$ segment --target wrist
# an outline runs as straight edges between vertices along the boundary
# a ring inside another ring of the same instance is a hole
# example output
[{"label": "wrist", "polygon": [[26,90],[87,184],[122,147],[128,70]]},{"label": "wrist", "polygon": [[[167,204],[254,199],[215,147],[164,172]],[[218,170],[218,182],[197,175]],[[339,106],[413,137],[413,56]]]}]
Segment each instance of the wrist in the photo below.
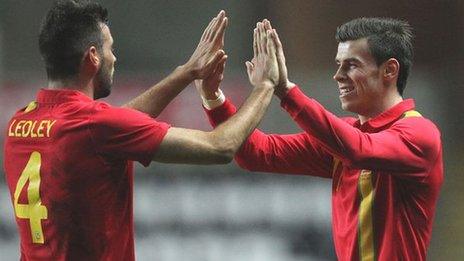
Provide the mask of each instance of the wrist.
[{"label": "wrist", "polygon": [[180,74],[182,78],[184,78],[190,82],[194,81],[196,78],[196,73],[188,63],[185,64],[180,66],[178,66],[174,71]]},{"label": "wrist", "polygon": [[202,89],[201,92],[201,97],[205,99],[206,100],[216,100],[222,93],[223,92],[219,89],[215,91],[206,91]]},{"label": "wrist", "polygon": [[201,96],[202,101],[203,105],[206,109],[211,110],[222,105],[225,101],[226,100],[225,96],[221,90],[219,88],[217,92],[217,97],[216,97],[213,99],[209,99],[203,96]]},{"label": "wrist", "polygon": [[286,83],[282,85],[277,87],[275,91],[276,96],[280,99],[283,99],[288,93],[288,92],[296,86],[297,85],[287,80],[287,82]]}]

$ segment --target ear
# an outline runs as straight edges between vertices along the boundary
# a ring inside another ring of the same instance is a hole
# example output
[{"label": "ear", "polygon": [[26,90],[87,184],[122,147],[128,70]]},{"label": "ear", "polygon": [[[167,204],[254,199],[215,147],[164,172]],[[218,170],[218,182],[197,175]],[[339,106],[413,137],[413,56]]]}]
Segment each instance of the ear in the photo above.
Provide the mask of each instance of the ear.
[{"label": "ear", "polygon": [[400,65],[397,59],[393,58],[391,58],[384,62],[383,76],[386,81],[392,82],[397,80],[399,73]]},{"label": "ear", "polygon": [[96,73],[97,72],[99,68],[101,63],[101,59],[99,54],[95,46],[92,46],[85,52],[81,66],[82,69],[84,73],[92,75]]},{"label": "ear", "polygon": [[94,66],[98,68],[100,65],[100,58],[97,50],[95,46],[91,46],[88,51],[88,61]]}]

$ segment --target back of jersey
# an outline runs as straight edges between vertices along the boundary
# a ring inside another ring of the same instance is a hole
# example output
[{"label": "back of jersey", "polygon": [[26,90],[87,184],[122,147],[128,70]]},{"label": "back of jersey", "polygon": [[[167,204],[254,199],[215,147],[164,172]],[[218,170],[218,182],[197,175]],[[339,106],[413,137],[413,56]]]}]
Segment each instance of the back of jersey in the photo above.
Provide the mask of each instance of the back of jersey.
[{"label": "back of jersey", "polygon": [[[7,183],[9,187],[21,241],[21,259],[69,259],[67,251],[70,234],[66,228],[74,225],[71,219],[73,210],[79,206],[73,206],[77,201],[73,199],[82,183],[76,169],[85,165],[85,159],[79,158],[90,150],[89,137],[85,132],[86,119],[79,117],[65,117],[70,113],[76,115],[72,112],[73,108],[69,108],[67,113],[60,104],[51,104],[32,102],[25,108],[17,112],[10,121],[8,125],[5,147],[5,169]],[[64,254],[56,256],[57,252]],[[50,219],[51,214],[56,218]],[[73,160],[77,164],[70,164]]]},{"label": "back of jersey", "polygon": [[96,153],[89,130],[89,114],[91,114],[93,101],[81,102],[77,99],[61,102],[57,97],[58,101],[48,103],[46,100],[31,103],[24,109],[17,112],[9,122],[6,137],[4,157],[6,178],[12,200],[21,242],[21,260],[70,260],[79,257],[87,260],[100,259],[108,253],[117,251],[108,249],[110,245],[116,245],[108,239],[114,237],[109,227],[114,226],[115,212],[124,222],[117,220],[117,228],[125,232],[123,245],[129,245],[127,250],[119,249],[132,255],[130,247],[132,214],[130,177],[123,172],[127,169],[127,161],[122,161],[108,168],[103,161]]},{"label": "back of jersey", "polygon": [[9,188],[21,240],[21,259],[29,260],[134,260],[132,203],[133,187],[133,161],[138,161],[145,165],[149,164],[168,129],[168,124],[155,121],[147,115],[130,109],[113,107],[108,104],[95,101],[81,92],[74,90],[55,90],[43,89],[38,93],[37,101],[16,113],[10,121],[8,126],[5,145],[4,161],[7,183]]},{"label": "back of jersey", "polygon": [[48,214],[47,207],[43,204],[40,193],[41,187],[41,171],[43,168],[43,156],[49,152],[52,145],[50,137],[51,133],[57,122],[51,115],[38,114],[36,110],[37,106],[37,102],[31,102],[25,109],[19,110],[9,123],[7,138],[5,144],[5,168],[8,186],[12,195],[14,210],[17,218],[24,221],[19,223],[21,239],[28,235],[32,243],[43,244],[44,242],[43,221],[47,220]]}]

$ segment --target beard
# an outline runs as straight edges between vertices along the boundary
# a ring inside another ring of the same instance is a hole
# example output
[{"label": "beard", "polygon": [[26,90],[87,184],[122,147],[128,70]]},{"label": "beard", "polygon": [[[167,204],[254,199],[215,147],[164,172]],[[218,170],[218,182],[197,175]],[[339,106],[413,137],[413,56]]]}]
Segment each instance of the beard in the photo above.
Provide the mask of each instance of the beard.
[{"label": "beard", "polygon": [[95,99],[104,98],[110,95],[112,87],[112,78],[111,69],[107,66],[105,61],[103,61],[101,66],[99,70],[96,75],[95,81],[94,98]]}]

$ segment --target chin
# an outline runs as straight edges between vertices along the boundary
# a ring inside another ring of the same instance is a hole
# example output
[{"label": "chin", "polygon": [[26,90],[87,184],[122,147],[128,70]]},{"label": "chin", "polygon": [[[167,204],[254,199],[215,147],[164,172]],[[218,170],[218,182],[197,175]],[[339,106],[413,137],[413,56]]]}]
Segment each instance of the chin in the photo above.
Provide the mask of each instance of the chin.
[{"label": "chin", "polygon": [[104,90],[100,90],[94,93],[94,97],[95,101],[97,99],[108,97],[111,93],[111,89],[102,89]]},{"label": "chin", "polygon": [[351,107],[349,102],[343,101],[341,101],[341,108],[345,111],[350,111],[350,107]]},{"label": "chin", "polygon": [[341,105],[342,110],[347,111],[347,112],[358,113],[359,110],[358,110],[356,105],[352,103],[348,102],[345,101],[344,103],[342,100]]}]

